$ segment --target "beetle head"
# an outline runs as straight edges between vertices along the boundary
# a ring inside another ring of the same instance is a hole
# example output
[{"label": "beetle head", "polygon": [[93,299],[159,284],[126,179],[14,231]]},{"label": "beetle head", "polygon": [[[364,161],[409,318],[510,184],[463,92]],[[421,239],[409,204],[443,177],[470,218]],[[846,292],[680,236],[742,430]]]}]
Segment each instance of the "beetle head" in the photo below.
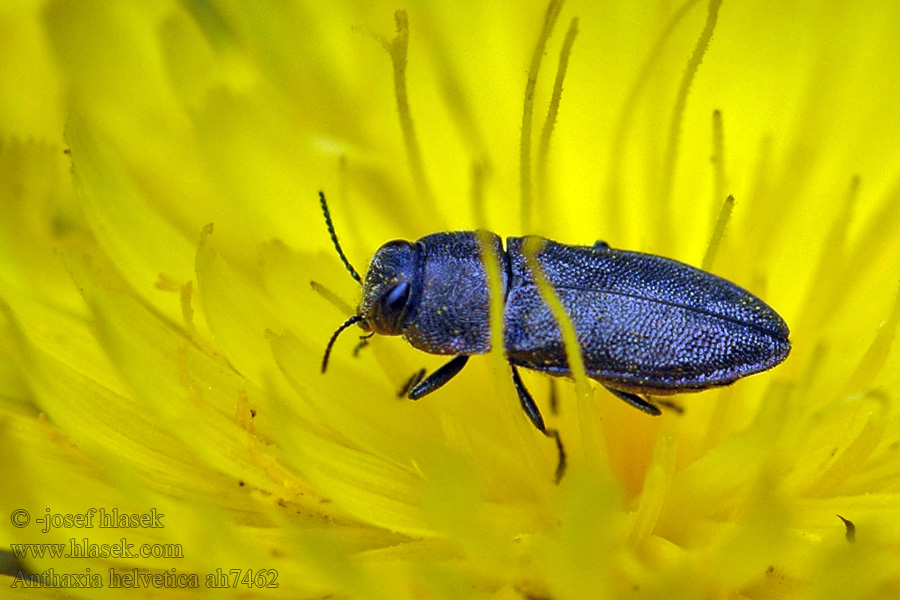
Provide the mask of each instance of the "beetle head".
[{"label": "beetle head", "polygon": [[384,244],[373,256],[363,282],[363,293],[357,314],[361,318],[360,325],[363,329],[384,335],[401,335],[405,327],[405,319],[417,293],[420,267],[420,250],[414,245],[404,240],[396,240]]},{"label": "beetle head", "polygon": [[[346,259],[337,241],[336,236],[332,237],[338,252],[351,274],[363,284],[363,295],[356,314],[347,319],[333,334],[326,347],[322,365],[322,373],[326,370],[331,350],[339,334],[352,325],[357,324],[365,331],[388,335],[401,335],[405,326],[405,319],[419,294],[420,283],[420,250],[414,245],[406,241],[398,240],[386,243],[376,252],[371,261],[364,280],[360,278]],[[323,207],[330,232],[330,218],[322,196]]]}]

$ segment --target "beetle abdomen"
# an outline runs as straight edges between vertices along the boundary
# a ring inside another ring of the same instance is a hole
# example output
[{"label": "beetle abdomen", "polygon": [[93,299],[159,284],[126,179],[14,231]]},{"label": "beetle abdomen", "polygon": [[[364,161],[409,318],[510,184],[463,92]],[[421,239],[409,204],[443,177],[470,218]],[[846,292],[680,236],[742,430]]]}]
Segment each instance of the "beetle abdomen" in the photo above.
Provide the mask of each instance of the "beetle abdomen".
[{"label": "beetle abdomen", "polygon": [[[725,385],[743,376],[768,369],[786,358],[790,349],[788,326],[770,307],[745,290],[725,280],[676,261],[655,256],[596,247],[572,247],[548,241],[536,257],[548,280],[554,287],[575,328],[588,375],[607,385],[628,391],[663,394]],[[556,319],[543,300],[521,253],[522,237],[507,240],[512,276],[505,311],[505,345],[508,358],[516,364],[561,376],[570,372]]]}]

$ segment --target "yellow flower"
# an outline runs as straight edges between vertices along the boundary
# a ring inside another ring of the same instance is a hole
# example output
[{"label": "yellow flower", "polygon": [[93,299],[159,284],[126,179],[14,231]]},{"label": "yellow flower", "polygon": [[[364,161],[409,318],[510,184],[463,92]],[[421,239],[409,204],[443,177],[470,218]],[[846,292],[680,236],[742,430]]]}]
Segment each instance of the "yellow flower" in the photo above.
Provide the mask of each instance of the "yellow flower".
[{"label": "yellow flower", "polygon": [[[757,3],[487,4],[443,6],[341,3],[89,2],[54,0],[0,8],[0,438],[3,586],[45,586],[46,597],[95,597],[95,586],[131,599],[138,587],[147,595],[196,597],[196,590],[228,585],[249,598],[892,598],[900,595],[900,420],[897,409],[900,236],[897,7],[832,4],[761,6]],[[549,425],[560,431],[569,454],[569,473],[555,486],[556,449],[523,416],[500,354],[473,358],[462,375],[420,403],[397,399],[396,390],[416,369],[444,361],[378,335],[354,358],[350,333],[336,343],[327,375],[319,373],[325,342],[358,300],[359,290],[333,251],[318,207],[317,190],[327,192],[339,237],[357,269],[386,240],[481,227],[509,236],[536,233],[570,244],[608,243],[700,264],[760,295],[789,321],[794,349],[786,364],[733,386],[675,399],[684,410],[649,418],[603,391],[558,382],[559,414],[551,412],[546,378],[523,374]]]}]

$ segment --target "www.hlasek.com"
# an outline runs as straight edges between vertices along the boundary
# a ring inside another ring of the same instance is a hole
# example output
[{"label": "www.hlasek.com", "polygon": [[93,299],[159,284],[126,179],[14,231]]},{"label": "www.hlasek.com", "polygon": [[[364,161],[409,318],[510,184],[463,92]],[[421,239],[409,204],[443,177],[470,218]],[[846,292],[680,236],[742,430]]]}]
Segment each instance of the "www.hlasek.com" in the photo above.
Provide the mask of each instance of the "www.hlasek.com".
[{"label": "www.hlasek.com", "polygon": [[85,537],[80,539],[70,538],[67,543],[23,543],[10,545],[13,554],[18,558],[160,558],[184,558],[183,546],[177,543],[165,544],[142,544],[135,548],[135,544],[129,543],[124,537],[115,543],[95,543]]}]

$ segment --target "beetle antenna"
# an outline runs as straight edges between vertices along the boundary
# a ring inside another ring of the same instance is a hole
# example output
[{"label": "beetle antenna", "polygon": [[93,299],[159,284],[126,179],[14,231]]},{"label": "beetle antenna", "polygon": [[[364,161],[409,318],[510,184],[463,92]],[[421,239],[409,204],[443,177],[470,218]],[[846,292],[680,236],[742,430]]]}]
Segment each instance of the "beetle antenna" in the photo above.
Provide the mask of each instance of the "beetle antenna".
[{"label": "beetle antenna", "polygon": [[350,263],[343,251],[340,245],[336,235],[327,204],[324,193],[319,191],[320,202],[324,215],[327,228],[336,249],[345,266],[351,275],[358,283],[363,284],[359,274]]},{"label": "beetle antenna", "polygon": [[363,320],[361,316],[357,315],[353,315],[342,324],[332,335],[326,347],[323,359],[321,372],[325,373],[332,348],[339,334],[350,326]]}]

